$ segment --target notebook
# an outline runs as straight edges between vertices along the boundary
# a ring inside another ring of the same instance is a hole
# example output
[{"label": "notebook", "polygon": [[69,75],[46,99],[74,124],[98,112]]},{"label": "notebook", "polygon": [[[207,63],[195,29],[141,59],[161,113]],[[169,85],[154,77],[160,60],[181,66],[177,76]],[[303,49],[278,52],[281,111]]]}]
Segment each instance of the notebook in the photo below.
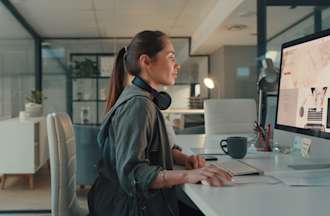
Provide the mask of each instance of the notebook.
[{"label": "notebook", "polygon": [[263,175],[264,172],[261,170],[247,163],[240,160],[230,159],[228,160],[227,160],[219,162],[214,162],[215,165],[227,171],[233,175],[233,176],[252,175]]}]

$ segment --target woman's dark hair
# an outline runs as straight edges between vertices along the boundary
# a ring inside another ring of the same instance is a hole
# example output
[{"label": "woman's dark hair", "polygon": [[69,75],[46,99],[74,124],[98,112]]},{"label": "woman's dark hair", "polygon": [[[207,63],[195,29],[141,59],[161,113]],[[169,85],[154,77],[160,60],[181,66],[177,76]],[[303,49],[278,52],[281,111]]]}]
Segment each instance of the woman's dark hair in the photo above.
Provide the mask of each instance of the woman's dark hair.
[{"label": "woman's dark hair", "polygon": [[111,77],[109,83],[109,90],[106,107],[106,112],[108,112],[115,103],[121,93],[125,87],[127,80],[127,72],[134,76],[138,76],[141,70],[138,64],[139,57],[144,54],[152,58],[159,52],[164,48],[163,39],[164,35],[166,38],[166,34],[160,31],[142,31],[135,35],[131,42],[127,48],[123,48],[118,52],[113,69]]}]

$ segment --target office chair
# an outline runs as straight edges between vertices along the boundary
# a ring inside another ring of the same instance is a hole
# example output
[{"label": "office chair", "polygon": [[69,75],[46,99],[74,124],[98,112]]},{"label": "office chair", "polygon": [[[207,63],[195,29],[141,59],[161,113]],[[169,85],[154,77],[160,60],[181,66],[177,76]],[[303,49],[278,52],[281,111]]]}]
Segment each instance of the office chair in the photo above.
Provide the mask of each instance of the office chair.
[{"label": "office chair", "polygon": [[254,99],[210,99],[204,101],[205,116],[205,131],[206,135],[225,134],[234,134],[253,133],[253,127],[254,123],[257,119],[256,103]]},{"label": "office chair", "polygon": [[73,125],[74,130],[76,139],[76,162],[77,166],[76,173],[76,183],[81,186],[88,185],[92,185],[97,177],[97,164],[101,157],[101,156],[97,142],[97,135],[99,131],[99,128],[94,126],[80,125]]},{"label": "office chair", "polygon": [[51,208],[52,216],[75,216],[88,215],[87,209],[84,209],[79,206],[76,194],[76,179],[75,175],[76,169],[76,154],[75,150],[76,146],[74,133],[72,123],[69,116],[65,113],[52,113],[47,116],[47,128],[49,144],[51,175]]}]

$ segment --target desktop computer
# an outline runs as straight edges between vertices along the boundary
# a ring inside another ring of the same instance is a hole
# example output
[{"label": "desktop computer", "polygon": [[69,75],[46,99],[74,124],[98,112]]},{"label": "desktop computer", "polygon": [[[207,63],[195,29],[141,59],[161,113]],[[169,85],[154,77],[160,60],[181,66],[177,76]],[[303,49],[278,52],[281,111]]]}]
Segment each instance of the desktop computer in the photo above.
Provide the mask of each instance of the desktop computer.
[{"label": "desktop computer", "polygon": [[311,142],[309,154],[310,159],[320,159],[322,158],[330,160],[330,64],[330,30],[327,30],[282,44],[281,55],[280,76],[278,92],[276,116],[274,135],[273,142],[281,146],[292,146],[294,141],[303,138],[310,139]]}]

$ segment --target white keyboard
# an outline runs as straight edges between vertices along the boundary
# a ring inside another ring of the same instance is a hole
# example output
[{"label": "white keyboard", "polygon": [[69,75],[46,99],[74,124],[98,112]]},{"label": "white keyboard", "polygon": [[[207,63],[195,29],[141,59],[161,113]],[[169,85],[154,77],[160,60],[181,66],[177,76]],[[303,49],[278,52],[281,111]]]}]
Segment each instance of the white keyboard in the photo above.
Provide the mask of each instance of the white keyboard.
[{"label": "white keyboard", "polygon": [[239,160],[230,159],[228,160],[227,160],[219,162],[215,162],[214,164],[227,171],[233,175],[234,176],[247,175],[258,174],[256,175],[263,174],[263,171],[256,168],[244,162]]}]

